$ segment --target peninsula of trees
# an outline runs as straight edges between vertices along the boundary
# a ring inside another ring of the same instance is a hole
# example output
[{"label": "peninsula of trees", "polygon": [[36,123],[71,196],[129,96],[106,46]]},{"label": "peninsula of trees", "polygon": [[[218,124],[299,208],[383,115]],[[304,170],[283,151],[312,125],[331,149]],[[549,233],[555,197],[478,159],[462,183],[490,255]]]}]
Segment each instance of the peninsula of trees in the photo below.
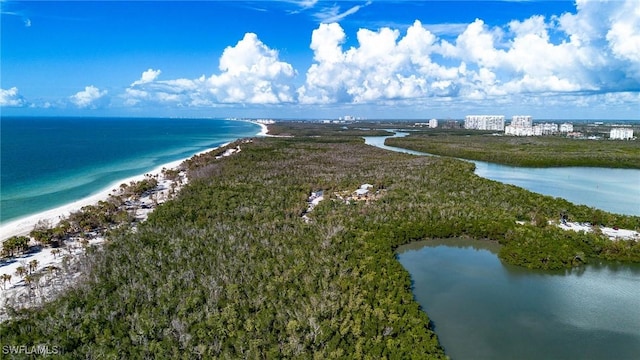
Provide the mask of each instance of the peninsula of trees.
[{"label": "peninsula of trees", "polygon": [[496,136],[487,132],[471,135],[464,131],[455,132],[449,131],[431,131],[400,138],[391,138],[386,141],[387,145],[405,148],[437,155],[484,161],[516,166],[533,167],[563,167],[572,166],[640,169],[640,141],[622,141],[600,140],[574,139],[557,136],[541,137],[528,137]]}]

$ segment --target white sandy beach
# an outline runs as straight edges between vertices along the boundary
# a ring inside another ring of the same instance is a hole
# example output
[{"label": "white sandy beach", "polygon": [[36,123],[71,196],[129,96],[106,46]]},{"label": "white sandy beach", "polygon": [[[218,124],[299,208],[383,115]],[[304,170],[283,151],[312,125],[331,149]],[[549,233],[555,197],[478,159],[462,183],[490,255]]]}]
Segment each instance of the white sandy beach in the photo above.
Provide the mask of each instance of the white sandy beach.
[{"label": "white sandy beach", "polygon": [[[30,251],[12,258],[2,259],[0,263],[0,275],[11,275],[11,281],[1,283],[2,289],[0,293],[0,322],[9,318],[6,310],[7,306],[18,307],[36,306],[51,299],[71,285],[82,272],[77,260],[85,251],[86,247],[101,244],[105,239],[100,233],[90,233],[66,240],[63,246],[58,248],[44,247],[38,245],[32,241]],[[183,159],[162,165],[147,174],[128,178],[118,182],[118,184],[141,180],[150,176],[159,180],[156,188],[136,200],[137,205],[132,211],[137,221],[144,221],[157,205],[170,199],[170,189],[174,188],[177,192],[187,182],[186,171],[180,171],[179,176],[171,180],[164,176],[163,169],[178,169]],[[107,199],[109,195],[118,193],[119,189],[115,187],[111,187],[92,196],[70,204],[25,218],[11,223],[6,226],[8,230],[3,232],[3,236],[24,235],[29,233],[38,222],[43,220],[48,221],[51,226],[55,226],[58,221],[84,206],[93,204],[98,201]],[[26,277],[18,275],[18,267],[28,269],[35,262],[32,284],[26,284]]]},{"label": "white sandy beach", "polygon": [[268,129],[267,125],[260,123],[252,121],[251,122],[260,126],[261,127],[261,131],[256,135],[260,136],[270,136],[268,133]]},{"label": "white sandy beach", "polygon": [[[27,235],[39,221],[44,221],[54,226],[63,218],[67,217],[72,213],[78,211],[83,207],[88,205],[92,205],[108,199],[109,195],[117,191],[120,184],[141,181],[148,175],[155,177],[161,177],[163,169],[177,169],[181,163],[190,158],[189,157],[161,165],[151,171],[144,174],[134,176],[117,181],[107,187],[88,197],[48,210],[12,221],[0,226],[0,242],[1,242],[13,236],[20,236]],[[216,147],[205,150],[191,156],[194,156],[209,152],[220,148]],[[228,146],[227,142],[219,147]],[[159,178],[159,182],[163,181]]]},{"label": "white sandy beach", "polygon": [[260,126],[262,130],[261,131],[257,136],[274,137],[289,138],[294,136],[288,135],[277,135],[269,134],[267,124],[261,122],[255,121],[248,121],[255,124],[256,124]]},{"label": "white sandy beach", "polygon": [[[11,281],[0,283],[0,322],[8,319],[7,306],[22,307],[35,306],[51,299],[71,285],[80,273],[76,260],[83,254],[86,246],[101,244],[105,239],[99,234],[84,240],[73,238],[65,242],[64,247],[56,249],[36,246],[33,251],[8,259],[3,259],[0,263],[0,274],[11,276]],[[219,147],[211,148],[197,153],[190,157],[164,164],[145,174],[122,179],[95,194],[72,203],[10,222],[0,228],[0,242],[13,236],[28,235],[40,221],[46,221],[50,226],[54,226],[61,220],[85,206],[95,204],[102,200],[107,200],[110,194],[118,194],[120,184],[140,181],[149,176],[158,179],[158,184],[154,190],[137,200],[138,205],[135,210],[136,221],[144,221],[157,205],[170,199],[169,189],[173,188],[177,191],[187,183],[186,171],[181,171],[175,180],[166,179],[162,170],[177,170],[185,160],[229,145],[227,142]],[[25,283],[25,278],[17,274],[18,267],[29,268],[29,264],[35,261],[37,265],[33,271],[36,280],[31,284]],[[242,148],[238,147],[228,149],[217,159],[239,153]],[[261,129],[260,135],[264,135],[268,128],[260,123]],[[31,246],[37,245],[31,242]]]},{"label": "white sandy beach", "polygon": [[[55,226],[62,218],[66,218],[72,213],[78,211],[85,206],[92,205],[107,199],[109,195],[117,191],[120,184],[140,181],[144,179],[146,175],[150,175],[154,177],[161,176],[163,169],[177,169],[182,162],[192,157],[209,152],[228,145],[228,142],[217,147],[207,149],[197,153],[189,157],[161,165],[149,172],[116,181],[105,188],[88,197],[48,210],[21,218],[6,223],[0,226],[0,243],[13,236],[23,236],[32,231],[38,222],[43,221]],[[255,121],[248,121],[259,126],[261,130],[255,136],[268,136],[268,129],[266,125]]]},{"label": "white sandy beach", "polygon": [[[10,276],[10,280],[0,282],[0,322],[8,319],[7,306],[18,307],[27,307],[36,306],[50,300],[73,284],[82,271],[78,260],[84,253],[87,246],[98,245],[106,239],[100,234],[91,234],[84,239],[72,238],[65,241],[64,246],[56,249],[38,246],[33,241],[30,243],[31,249],[26,253],[0,261],[0,275]],[[226,143],[216,147],[207,149],[186,158],[163,164],[146,173],[119,180],[92,195],[68,204],[15,220],[0,226],[0,244],[9,237],[28,235],[38,223],[44,222],[51,227],[56,226],[59,221],[66,218],[72,213],[81,210],[83,206],[93,205],[108,199],[110,195],[117,195],[120,191],[120,185],[141,181],[148,177],[157,178],[158,184],[154,190],[136,200],[137,205],[133,211],[137,222],[144,221],[157,205],[171,199],[170,188],[178,192],[188,181],[185,170],[179,172],[178,177],[172,180],[165,178],[163,170],[178,170],[184,161],[198,155],[210,152],[230,144]],[[33,283],[27,285],[25,275],[21,276],[16,273],[19,267],[29,270],[29,264],[37,264],[33,270]],[[226,151],[216,158],[230,156],[239,152],[241,148],[237,146]],[[266,125],[251,121],[260,126],[261,131],[255,136],[267,136],[268,129]]]}]

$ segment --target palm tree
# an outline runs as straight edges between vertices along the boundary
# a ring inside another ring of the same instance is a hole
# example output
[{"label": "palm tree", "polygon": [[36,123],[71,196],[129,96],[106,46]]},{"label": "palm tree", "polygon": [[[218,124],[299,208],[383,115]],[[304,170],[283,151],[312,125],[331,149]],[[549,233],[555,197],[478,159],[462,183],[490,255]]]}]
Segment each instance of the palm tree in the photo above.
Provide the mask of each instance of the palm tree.
[{"label": "palm tree", "polygon": [[11,278],[12,276],[8,274],[3,274],[0,276],[0,280],[1,278],[3,282],[3,289],[7,290],[6,289],[6,283],[8,280],[10,284],[11,282]]},{"label": "palm tree", "polygon": [[39,263],[38,260],[35,259],[29,262],[29,272],[30,274],[36,270]]},{"label": "palm tree", "polygon": [[24,276],[27,272],[26,268],[24,266],[20,266],[16,268],[16,275],[20,276],[20,277]]},{"label": "palm tree", "polygon": [[24,279],[25,283],[29,286],[30,289],[31,285],[35,279],[32,275],[26,275]]}]

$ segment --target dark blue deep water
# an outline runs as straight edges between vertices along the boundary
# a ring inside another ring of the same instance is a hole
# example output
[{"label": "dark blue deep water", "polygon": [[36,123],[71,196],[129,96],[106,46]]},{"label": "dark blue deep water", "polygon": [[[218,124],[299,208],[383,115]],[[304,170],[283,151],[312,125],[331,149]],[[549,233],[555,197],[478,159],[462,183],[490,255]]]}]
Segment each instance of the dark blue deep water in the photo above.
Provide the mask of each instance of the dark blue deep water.
[{"label": "dark blue deep water", "polygon": [[1,145],[0,154],[0,223],[63,205],[91,195],[123,179],[145,173],[166,163],[185,158],[204,150],[244,137],[255,136],[260,130],[259,126],[248,122],[224,120],[199,119],[136,118],[20,117],[1,117],[0,122]]}]

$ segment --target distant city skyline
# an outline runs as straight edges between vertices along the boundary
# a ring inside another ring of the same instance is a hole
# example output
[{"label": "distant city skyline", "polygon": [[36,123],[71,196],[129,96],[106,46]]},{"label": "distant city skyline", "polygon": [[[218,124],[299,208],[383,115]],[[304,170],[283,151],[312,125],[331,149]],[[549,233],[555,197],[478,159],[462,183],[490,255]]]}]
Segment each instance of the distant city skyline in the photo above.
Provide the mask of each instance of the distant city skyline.
[{"label": "distant city skyline", "polygon": [[337,1],[297,0],[263,1],[132,2],[54,1],[40,2],[0,0],[1,26],[0,81],[0,111],[3,116],[61,116],[228,117],[292,119],[336,119],[347,115],[367,119],[461,119],[472,114],[529,115],[535,120],[640,120],[640,2],[636,0],[518,1]]}]

